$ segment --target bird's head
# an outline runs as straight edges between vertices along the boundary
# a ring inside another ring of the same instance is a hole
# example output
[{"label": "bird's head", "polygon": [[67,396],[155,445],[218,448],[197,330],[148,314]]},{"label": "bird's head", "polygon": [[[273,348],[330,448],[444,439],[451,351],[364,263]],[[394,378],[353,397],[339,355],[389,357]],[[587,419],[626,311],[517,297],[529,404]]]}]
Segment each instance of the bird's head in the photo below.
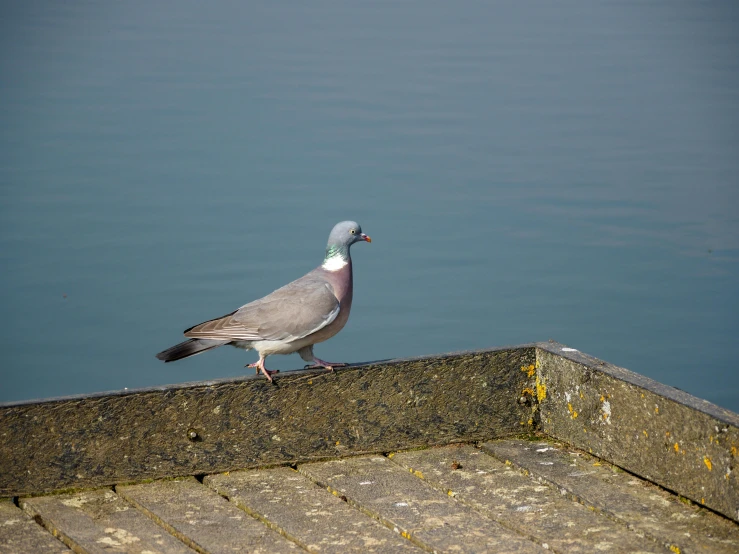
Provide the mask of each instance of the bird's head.
[{"label": "bird's head", "polygon": [[360,225],[353,221],[344,221],[335,225],[329,236],[328,246],[341,247],[348,247],[357,242],[371,242],[371,238],[362,232]]},{"label": "bird's head", "polygon": [[322,266],[325,270],[332,271],[337,271],[347,266],[349,262],[349,250],[351,245],[357,242],[371,242],[370,237],[362,233],[361,227],[356,222],[350,221],[344,221],[335,225],[329,236],[324,262]]}]

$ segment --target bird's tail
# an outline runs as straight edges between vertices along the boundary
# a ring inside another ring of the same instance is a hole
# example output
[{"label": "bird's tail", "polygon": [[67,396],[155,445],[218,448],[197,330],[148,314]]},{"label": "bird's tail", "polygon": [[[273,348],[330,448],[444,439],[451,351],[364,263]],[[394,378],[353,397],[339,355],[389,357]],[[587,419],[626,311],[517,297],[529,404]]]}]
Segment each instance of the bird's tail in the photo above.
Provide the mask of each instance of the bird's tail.
[{"label": "bird's tail", "polygon": [[192,356],[223,345],[229,342],[224,340],[202,339],[193,338],[185,341],[171,347],[157,354],[156,357],[165,362],[169,362],[174,361]]}]

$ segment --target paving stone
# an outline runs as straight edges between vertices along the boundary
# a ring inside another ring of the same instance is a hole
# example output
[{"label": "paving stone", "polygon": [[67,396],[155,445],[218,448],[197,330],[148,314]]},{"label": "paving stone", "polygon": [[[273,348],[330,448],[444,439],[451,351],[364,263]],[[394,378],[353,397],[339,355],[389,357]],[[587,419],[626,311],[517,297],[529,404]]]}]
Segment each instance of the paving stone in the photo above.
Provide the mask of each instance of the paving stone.
[{"label": "paving stone", "polygon": [[406,537],[429,550],[441,552],[543,552],[540,546],[516,533],[507,529],[483,515],[461,504],[449,496],[431,488],[420,479],[393,463],[383,456],[371,456],[300,465],[299,471],[368,514],[378,519],[391,528],[396,529]]},{"label": "paving stone", "polygon": [[554,485],[565,494],[626,524],[631,528],[653,538],[675,551],[686,552],[731,553],[739,552],[739,524],[693,505],[687,505],[670,493],[587,454],[567,448],[563,445],[544,441],[536,442],[513,440],[502,440],[485,443],[482,448],[502,461],[509,461],[536,477]]},{"label": "paving stone", "polygon": [[292,553],[302,550],[294,543],[286,539],[246,513],[211,489],[192,478],[160,481],[139,485],[116,487],[118,493],[175,536],[194,549],[215,554],[239,552],[262,553]]},{"label": "paving stone", "polygon": [[414,474],[423,476],[427,483],[475,509],[483,512],[502,524],[547,546],[555,552],[579,553],[606,552],[668,552],[665,548],[653,541],[639,536],[624,525],[619,524],[562,495],[552,487],[538,482],[480,450],[468,445],[455,445],[444,447],[391,454],[391,460]]},{"label": "paving stone", "polygon": [[266,522],[310,551],[325,553],[368,552],[420,552],[419,548],[370,517],[359,511],[291,468],[282,467],[255,471],[243,471],[206,477],[204,482],[245,510]]},{"label": "paving stone", "polygon": [[30,516],[9,501],[0,500],[0,553],[27,554],[45,554],[70,553],[69,549],[40,525],[33,520]]},{"label": "paving stone", "polygon": [[45,526],[68,546],[77,552],[100,553],[122,552],[134,554],[192,554],[192,550],[164,530],[109,489],[79,493],[22,499],[21,504],[24,510],[40,518]]}]

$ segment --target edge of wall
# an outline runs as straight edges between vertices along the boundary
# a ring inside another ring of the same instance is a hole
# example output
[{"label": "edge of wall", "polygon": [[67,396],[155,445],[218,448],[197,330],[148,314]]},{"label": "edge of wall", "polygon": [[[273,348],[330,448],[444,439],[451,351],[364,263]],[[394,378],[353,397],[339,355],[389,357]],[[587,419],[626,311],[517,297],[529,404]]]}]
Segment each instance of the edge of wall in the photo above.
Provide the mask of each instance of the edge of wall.
[{"label": "edge of wall", "polygon": [[537,387],[539,406],[540,430],[549,435],[584,450],[739,522],[739,482],[736,471],[739,460],[739,415],[684,392],[623,368],[618,367],[555,342],[536,343],[537,359]]}]

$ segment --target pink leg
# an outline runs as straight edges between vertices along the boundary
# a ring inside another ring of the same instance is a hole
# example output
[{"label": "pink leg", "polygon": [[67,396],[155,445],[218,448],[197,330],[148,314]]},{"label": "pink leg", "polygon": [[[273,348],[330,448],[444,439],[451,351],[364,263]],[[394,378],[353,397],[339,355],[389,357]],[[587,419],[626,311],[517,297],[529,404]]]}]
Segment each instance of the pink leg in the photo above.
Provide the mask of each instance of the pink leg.
[{"label": "pink leg", "polygon": [[338,363],[328,362],[320,359],[315,356],[313,360],[314,364],[309,366],[306,366],[305,369],[313,369],[324,368],[330,371],[333,371],[334,367],[342,367],[348,365],[344,363]]},{"label": "pink leg", "polygon": [[264,374],[268,381],[273,382],[271,375],[279,373],[279,370],[270,370],[266,369],[265,364],[264,366],[266,357],[260,356],[260,359],[256,362],[252,364],[249,364],[244,367],[250,367],[256,368],[256,373],[259,374],[260,370]]}]

